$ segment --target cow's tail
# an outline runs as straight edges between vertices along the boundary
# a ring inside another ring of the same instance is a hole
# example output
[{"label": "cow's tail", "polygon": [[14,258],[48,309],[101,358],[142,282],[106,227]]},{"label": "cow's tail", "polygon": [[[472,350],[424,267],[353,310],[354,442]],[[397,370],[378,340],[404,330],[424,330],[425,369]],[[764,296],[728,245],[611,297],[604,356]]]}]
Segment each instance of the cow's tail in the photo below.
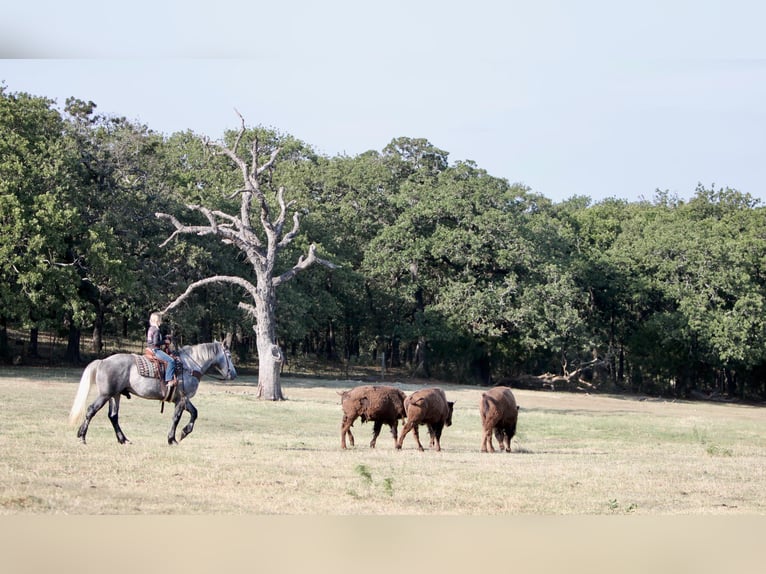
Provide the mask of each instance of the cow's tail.
[{"label": "cow's tail", "polygon": [[69,425],[74,426],[82,419],[91,385],[95,382],[95,377],[101,360],[93,360],[86,368],[82,374],[78,388],[69,416]]}]

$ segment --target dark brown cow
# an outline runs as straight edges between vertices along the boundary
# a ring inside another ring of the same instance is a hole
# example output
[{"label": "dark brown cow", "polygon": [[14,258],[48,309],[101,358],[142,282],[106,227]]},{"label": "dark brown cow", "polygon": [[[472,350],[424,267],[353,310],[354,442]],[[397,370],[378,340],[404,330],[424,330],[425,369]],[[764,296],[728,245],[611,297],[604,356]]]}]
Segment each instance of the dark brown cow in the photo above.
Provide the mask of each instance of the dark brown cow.
[{"label": "dark brown cow", "polygon": [[448,402],[444,390],[437,388],[429,388],[419,390],[413,393],[406,399],[404,404],[407,415],[407,421],[403,428],[396,445],[396,449],[401,449],[403,441],[407,433],[412,430],[420,451],[424,450],[419,438],[418,425],[423,424],[427,425],[431,439],[431,446],[440,451],[440,439],[444,426],[452,425],[452,418],[454,402]]},{"label": "dark brown cow", "polygon": [[481,448],[481,452],[495,452],[492,442],[492,432],[494,431],[500,450],[504,448],[506,452],[511,452],[510,442],[516,430],[518,415],[518,407],[514,395],[509,387],[497,386],[482,394],[480,402],[480,413],[483,430],[483,436]]},{"label": "dark brown cow", "polygon": [[404,419],[406,414],[404,403],[406,396],[404,392],[392,386],[383,386],[363,385],[340,393],[343,416],[341,431],[341,448],[346,449],[346,435],[348,435],[350,445],[354,447],[354,438],[350,429],[356,419],[361,417],[362,423],[373,420],[374,424],[372,440],[369,447],[374,448],[383,424],[389,425],[396,445],[398,426],[398,419]]}]

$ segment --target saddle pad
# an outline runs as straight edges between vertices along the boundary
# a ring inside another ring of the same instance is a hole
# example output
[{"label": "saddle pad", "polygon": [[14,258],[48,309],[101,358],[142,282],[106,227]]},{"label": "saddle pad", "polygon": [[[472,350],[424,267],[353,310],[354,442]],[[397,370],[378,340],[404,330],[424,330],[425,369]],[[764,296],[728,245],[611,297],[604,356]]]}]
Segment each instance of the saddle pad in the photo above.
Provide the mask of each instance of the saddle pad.
[{"label": "saddle pad", "polygon": [[144,377],[155,378],[161,378],[161,373],[159,368],[157,362],[140,355],[133,355],[134,361],[139,374]]}]

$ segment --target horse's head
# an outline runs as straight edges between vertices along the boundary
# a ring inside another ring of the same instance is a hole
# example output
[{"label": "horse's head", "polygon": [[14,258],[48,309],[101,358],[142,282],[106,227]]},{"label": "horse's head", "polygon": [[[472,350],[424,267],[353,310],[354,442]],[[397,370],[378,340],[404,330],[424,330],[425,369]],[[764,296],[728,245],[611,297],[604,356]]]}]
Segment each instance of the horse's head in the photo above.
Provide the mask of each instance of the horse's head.
[{"label": "horse's head", "polygon": [[[182,347],[181,354],[184,361],[185,368],[192,370],[198,370],[201,376],[205,374],[212,369],[216,371],[219,376],[213,375],[214,377],[223,380],[232,380],[236,378],[237,373],[233,363],[229,349],[221,342],[216,341],[212,343],[205,343]],[[185,363],[189,360],[189,364]]]},{"label": "horse's head", "polygon": [[233,363],[230,350],[223,343],[215,341],[216,351],[215,360],[212,366],[217,369],[224,380],[232,380],[236,378],[237,374],[236,369]]}]

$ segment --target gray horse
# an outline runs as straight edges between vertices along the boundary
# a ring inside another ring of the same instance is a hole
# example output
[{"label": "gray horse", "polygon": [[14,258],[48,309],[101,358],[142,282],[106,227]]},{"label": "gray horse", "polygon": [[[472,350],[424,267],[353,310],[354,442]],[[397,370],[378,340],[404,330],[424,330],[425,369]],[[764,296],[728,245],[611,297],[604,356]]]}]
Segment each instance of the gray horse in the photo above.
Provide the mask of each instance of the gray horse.
[{"label": "gray horse", "polygon": [[[121,395],[129,397],[131,393],[143,398],[162,401],[163,397],[159,379],[139,375],[135,360],[136,354],[120,353],[101,360],[95,360],[88,365],[82,375],[69,418],[70,424],[74,425],[82,418],[90,388],[95,382],[99,395],[89,406],[77,435],[84,444],[90,420],[109,401],[108,417],[115,431],[118,442],[122,444],[129,442],[118,424],[119,407]],[[237,376],[229,351],[221,342],[214,342],[182,347],[179,352],[183,367],[183,382],[179,381],[178,388],[172,401],[175,405],[171,428],[168,437],[168,444],[176,444],[176,430],[184,410],[189,412],[191,419],[183,429],[179,441],[192,432],[197,415],[197,410],[190,401],[197,391],[200,378],[211,368],[215,368],[224,380],[232,380]]]}]

